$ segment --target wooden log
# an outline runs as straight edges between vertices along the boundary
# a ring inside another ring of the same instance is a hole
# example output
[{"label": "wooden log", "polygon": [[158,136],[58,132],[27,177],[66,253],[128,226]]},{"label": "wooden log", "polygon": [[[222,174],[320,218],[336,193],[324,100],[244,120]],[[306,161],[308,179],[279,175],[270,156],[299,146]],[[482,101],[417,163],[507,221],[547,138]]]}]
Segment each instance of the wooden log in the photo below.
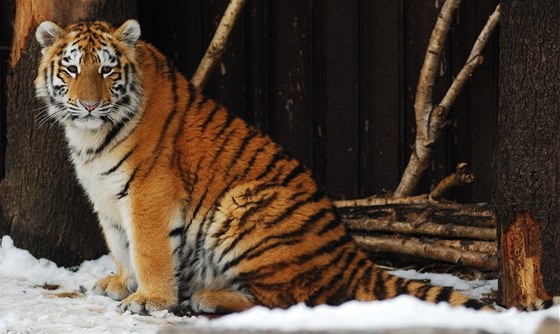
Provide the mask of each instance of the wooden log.
[{"label": "wooden log", "polygon": [[344,219],[353,219],[367,217],[373,219],[379,219],[410,222],[416,225],[428,221],[439,224],[451,224],[465,226],[470,226],[492,228],[496,228],[496,222],[494,213],[492,208],[486,205],[448,203],[434,203],[428,204],[384,204],[371,206],[345,207],[339,207],[338,210]]},{"label": "wooden log", "polygon": [[473,227],[453,225],[454,224],[439,224],[431,222],[419,222],[395,221],[379,219],[362,218],[352,219],[343,220],[352,231],[385,232],[413,235],[424,235],[451,238],[460,238],[481,240],[496,241],[496,228]]},{"label": "wooden log", "polygon": [[446,247],[425,242],[418,238],[410,238],[406,239],[397,237],[365,236],[355,235],[354,238],[359,245],[367,250],[375,252],[386,252],[410,255],[458,264],[485,270],[494,271],[498,270],[498,257],[494,254],[489,254],[458,249],[453,247]]},{"label": "wooden log", "polygon": [[460,250],[464,250],[476,252],[480,253],[496,255],[497,253],[497,242],[484,241],[462,240],[436,240],[432,243],[436,246],[448,247]]},{"label": "wooden log", "polygon": [[395,256],[411,255],[416,257],[448,262],[493,271],[497,270],[497,237],[495,216],[492,208],[485,205],[460,204],[452,203],[434,203],[430,204],[393,204],[364,207],[348,207],[338,208],[340,215],[358,242],[368,250],[378,252],[388,252]]}]

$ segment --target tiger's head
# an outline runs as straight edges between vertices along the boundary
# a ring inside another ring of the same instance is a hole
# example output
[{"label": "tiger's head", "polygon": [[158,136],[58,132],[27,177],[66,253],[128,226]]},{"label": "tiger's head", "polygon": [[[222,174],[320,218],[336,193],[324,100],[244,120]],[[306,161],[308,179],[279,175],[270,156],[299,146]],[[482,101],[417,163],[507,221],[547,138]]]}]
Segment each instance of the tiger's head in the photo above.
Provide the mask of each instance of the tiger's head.
[{"label": "tiger's head", "polygon": [[134,20],[129,20],[117,29],[104,22],[82,22],[70,25],[64,29],[50,21],[44,21],[37,27],[36,38],[42,47],[42,58],[35,83],[36,95],[46,103],[48,115],[64,125],[94,131],[104,127],[115,126],[135,116],[141,102],[141,76],[135,58],[135,49],[140,33],[139,24]]}]

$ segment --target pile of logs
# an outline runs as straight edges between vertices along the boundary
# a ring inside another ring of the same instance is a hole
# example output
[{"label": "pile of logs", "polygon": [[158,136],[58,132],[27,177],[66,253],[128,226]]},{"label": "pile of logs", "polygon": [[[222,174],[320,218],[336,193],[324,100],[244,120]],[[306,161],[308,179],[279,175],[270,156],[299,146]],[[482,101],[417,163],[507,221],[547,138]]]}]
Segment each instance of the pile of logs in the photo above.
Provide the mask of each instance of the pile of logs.
[{"label": "pile of logs", "polygon": [[492,209],[485,205],[470,205],[451,203],[433,203],[428,205],[424,204],[393,204],[359,207],[340,207],[339,212],[343,220],[349,227],[356,241],[366,250],[377,253],[391,253],[399,256],[406,255],[458,264],[487,271],[497,271],[498,267],[497,254],[497,235],[495,215]]}]

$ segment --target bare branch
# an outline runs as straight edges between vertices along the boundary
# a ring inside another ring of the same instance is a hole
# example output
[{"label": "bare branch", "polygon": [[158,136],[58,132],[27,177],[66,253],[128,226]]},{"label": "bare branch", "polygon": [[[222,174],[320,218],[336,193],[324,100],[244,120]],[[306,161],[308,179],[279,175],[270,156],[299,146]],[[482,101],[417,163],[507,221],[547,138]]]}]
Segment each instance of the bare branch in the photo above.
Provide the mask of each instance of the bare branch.
[{"label": "bare branch", "polygon": [[335,206],[340,207],[372,206],[384,205],[397,204],[427,204],[432,202],[428,198],[427,194],[421,195],[401,198],[385,197],[375,197],[373,196],[361,199],[344,200],[334,201]]},{"label": "bare branch", "polygon": [[202,90],[216,65],[222,56],[226,46],[228,37],[244,5],[246,0],[231,0],[217,28],[213,38],[203,58],[191,80],[191,83],[200,90]]},{"label": "bare branch", "polygon": [[415,145],[408,164],[404,172],[400,183],[394,194],[394,197],[403,197],[412,195],[416,188],[420,178],[425,169],[427,169],[432,150],[430,142],[433,142],[429,133],[430,127],[433,127],[432,118],[433,110],[432,95],[435,78],[440,61],[443,48],[446,37],[453,19],[453,14],[460,5],[461,0],[446,0],[442,8],[431,36],[423,65],[421,70],[414,104],[416,123],[416,136]]},{"label": "bare branch", "polygon": [[337,207],[373,206],[393,204],[433,204],[438,202],[446,191],[447,192],[450,188],[474,182],[474,175],[466,171],[467,163],[459,163],[455,172],[445,178],[428,194],[404,197],[375,197],[373,196],[361,199],[343,200],[336,201],[334,202]]},{"label": "bare branch", "polygon": [[463,185],[471,183],[474,181],[474,174],[467,172],[467,164],[463,162],[458,164],[455,172],[448,176],[438,183],[438,185],[432,190],[428,196],[429,200],[437,200],[442,197],[445,192],[454,187]]},{"label": "bare branch", "polygon": [[458,94],[461,90],[468,79],[479,65],[483,62],[482,51],[494,29],[498,23],[500,18],[500,5],[498,5],[493,13],[489,18],[486,24],[477,39],[465,64],[453,82],[440,104],[445,110],[449,110],[453,104]]},{"label": "bare branch", "polygon": [[500,16],[500,6],[498,6],[481,32],[464,66],[455,79],[440,104],[434,108],[432,104],[432,89],[438,64],[441,56],[442,45],[448,30],[451,18],[460,1],[451,2],[447,0],[443,7],[431,37],[426,56],[421,72],[415,100],[416,130],[416,138],[415,145],[408,164],[404,172],[400,183],[394,194],[394,197],[405,197],[413,194],[423,173],[428,167],[434,144],[438,139],[446,122],[447,115],[461,89],[476,67],[482,63],[483,58],[480,53],[487,42],[489,37],[499,20]]}]

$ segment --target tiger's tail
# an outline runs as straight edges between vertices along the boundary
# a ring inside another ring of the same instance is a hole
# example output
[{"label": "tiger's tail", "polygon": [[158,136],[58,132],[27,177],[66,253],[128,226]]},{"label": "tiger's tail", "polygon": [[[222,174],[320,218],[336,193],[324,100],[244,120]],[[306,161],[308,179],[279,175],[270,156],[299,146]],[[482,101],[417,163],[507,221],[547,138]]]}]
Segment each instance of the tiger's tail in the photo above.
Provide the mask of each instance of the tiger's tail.
[{"label": "tiger's tail", "polygon": [[520,310],[529,312],[534,311],[542,310],[554,307],[555,306],[560,305],[560,296],[556,296],[549,299],[540,299],[533,302],[528,305],[522,307]]},{"label": "tiger's tail", "polygon": [[491,306],[484,303],[476,299],[471,298],[461,292],[449,287],[437,286],[432,286],[421,281],[406,279],[391,274],[379,268],[373,263],[366,270],[355,288],[354,298],[361,301],[380,300],[389,299],[401,295],[410,295],[422,300],[434,303],[446,302],[453,306],[463,306],[478,310],[482,309],[489,310],[494,310]]},{"label": "tiger's tail", "polygon": [[[434,303],[446,302],[453,306],[462,306],[473,309],[497,311],[494,307],[479,300],[471,298],[463,293],[450,287],[434,286],[425,283],[421,281],[405,279],[391,274],[371,263],[371,266],[367,268],[354,289],[354,299],[364,301],[389,299],[401,295],[410,295],[422,300]],[[549,299],[538,300],[527,305],[519,308],[519,310],[528,312],[547,309],[560,304],[560,295]]]}]

